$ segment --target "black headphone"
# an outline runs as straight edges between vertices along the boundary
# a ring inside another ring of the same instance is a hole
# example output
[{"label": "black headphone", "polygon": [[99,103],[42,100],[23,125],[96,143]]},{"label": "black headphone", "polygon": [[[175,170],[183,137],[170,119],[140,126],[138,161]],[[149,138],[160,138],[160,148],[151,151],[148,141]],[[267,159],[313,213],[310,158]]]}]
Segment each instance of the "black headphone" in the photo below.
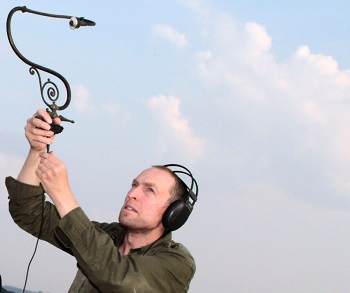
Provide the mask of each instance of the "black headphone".
[{"label": "black headphone", "polygon": [[[169,169],[185,186],[187,190],[187,194],[183,199],[179,199],[170,204],[170,205],[165,212],[162,219],[162,223],[165,228],[165,232],[175,231],[185,224],[191,213],[194,205],[197,200],[198,190],[198,185],[191,172],[185,167],[181,165],[177,164],[168,164],[163,166]],[[189,188],[184,182],[177,174],[184,174],[191,178],[191,184]]]}]

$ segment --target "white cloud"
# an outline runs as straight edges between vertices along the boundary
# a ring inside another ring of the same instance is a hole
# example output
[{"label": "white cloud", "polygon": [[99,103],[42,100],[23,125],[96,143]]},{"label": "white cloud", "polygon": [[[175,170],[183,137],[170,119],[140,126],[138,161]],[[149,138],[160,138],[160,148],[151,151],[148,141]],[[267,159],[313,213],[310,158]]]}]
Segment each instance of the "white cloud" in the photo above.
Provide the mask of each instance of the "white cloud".
[{"label": "white cloud", "polygon": [[[300,63],[311,79],[313,75],[314,76],[312,85],[322,87],[319,84],[323,83],[323,79],[326,79],[328,83],[334,84],[331,90],[333,91],[331,97],[336,99],[339,95],[339,90],[345,89],[349,88],[350,84],[350,70],[340,70],[337,62],[332,56],[328,56],[321,54],[314,54],[311,52],[309,47],[304,45],[299,47],[295,55],[295,61]],[[344,98],[344,92],[341,93],[342,98]]]},{"label": "white cloud", "polygon": [[189,46],[189,43],[185,35],[185,34],[180,33],[177,31],[172,27],[168,25],[164,25],[158,24],[154,26],[153,30],[156,35],[161,38],[169,42],[179,49],[183,49]]},{"label": "white cloud", "polygon": [[266,31],[264,27],[257,23],[251,22],[245,24],[245,30],[247,33],[248,40],[247,44],[249,45],[249,51],[247,51],[251,54],[250,58],[254,60],[261,58],[264,53],[269,51],[271,48],[271,44],[272,40],[271,38]]},{"label": "white cloud", "polygon": [[83,85],[79,85],[75,88],[74,93],[74,97],[73,102],[74,100],[74,106],[78,112],[83,113],[92,113],[94,110],[94,104],[90,93],[88,89]]},{"label": "white cloud", "polygon": [[309,49],[308,46],[300,46],[296,53],[296,57],[301,59],[305,59],[306,60],[317,69],[319,69],[322,73],[326,74],[330,74],[330,75],[335,73],[339,70],[338,65],[335,59],[331,56],[325,56],[321,54],[312,54]]},{"label": "white cloud", "polygon": [[176,149],[179,148],[187,158],[193,162],[197,160],[203,153],[204,143],[203,139],[199,138],[194,135],[187,119],[183,117],[182,113],[180,111],[180,102],[179,98],[172,96],[159,95],[150,98],[147,100],[147,104],[152,113],[156,118],[161,127],[162,135],[161,144],[161,149],[165,152],[170,148]]},{"label": "white cloud", "polygon": [[120,107],[119,103],[113,100],[109,100],[105,102],[101,105],[103,111],[108,114],[114,116],[117,114],[120,108]]}]

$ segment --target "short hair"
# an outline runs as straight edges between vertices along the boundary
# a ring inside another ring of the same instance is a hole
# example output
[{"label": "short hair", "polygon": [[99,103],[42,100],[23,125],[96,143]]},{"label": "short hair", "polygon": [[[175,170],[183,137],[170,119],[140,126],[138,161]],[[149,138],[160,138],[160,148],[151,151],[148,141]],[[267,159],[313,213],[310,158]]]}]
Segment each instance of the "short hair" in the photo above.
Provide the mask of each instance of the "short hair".
[{"label": "short hair", "polygon": [[188,191],[188,189],[186,185],[173,171],[166,167],[162,165],[156,165],[152,166],[152,167],[163,170],[167,172],[173,177],[175,181],[174,185],[170,188],[170,192],[171,196],[169,201],[171,203],[177,200],[182,200],[186,199]]}]

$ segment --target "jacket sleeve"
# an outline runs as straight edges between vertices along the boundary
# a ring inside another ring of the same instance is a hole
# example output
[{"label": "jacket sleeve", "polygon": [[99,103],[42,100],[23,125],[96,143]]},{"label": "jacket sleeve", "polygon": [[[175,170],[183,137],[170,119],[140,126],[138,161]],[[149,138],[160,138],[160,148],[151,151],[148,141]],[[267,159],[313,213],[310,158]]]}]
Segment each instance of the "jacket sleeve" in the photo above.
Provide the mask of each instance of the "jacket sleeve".
[{"label": "jacket sleeve", "polygon": [[153,249],[152,244],[146,251],[136,250],[127,255],[122,255],[118,250],[113,241],[113,235],[111,236],[90,221],[81,208],[76,208],[62,218],[56,231],[57,236],[73,253],[78,262],[79,267],[93,285],[101,292],[187,292],[188,287],[195,271],[195,264],[192,257],[186,248],[169,240]]},{"label": "jacket sleeve", "polygon": [[71,254],[71,252],[57,240],[54,233],[55,229],[58,225],[60,218],[55,206],[49,202],[45,202],[44,190],[42,186],[36,186],[23,183],[11,177],[7,177],[5,180],[5,184],[7,188],[9,196],[9,211],[15,223],[22,229],[36,237],[40,236],[40,239],[44,240],[65,251]]}]

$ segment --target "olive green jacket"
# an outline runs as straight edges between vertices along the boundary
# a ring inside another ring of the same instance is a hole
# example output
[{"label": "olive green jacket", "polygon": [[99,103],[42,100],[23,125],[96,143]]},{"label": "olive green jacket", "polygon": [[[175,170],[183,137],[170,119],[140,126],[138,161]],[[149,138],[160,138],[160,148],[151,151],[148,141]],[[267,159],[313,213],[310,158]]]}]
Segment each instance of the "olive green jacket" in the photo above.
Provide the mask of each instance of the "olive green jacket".
[{"label": "olive green jacket", "polygon": [[119,292],[138,293],[155,292],[163,293],[172,292],[176,293],[188,292],[190,282],[195,272],[195,262],[188,250],[182,245],[171,240],[171,233],[164,236],[155,242],[147,246],[132,250],[128,255],[122,255],[117,249],[124,239],[125,231],[119,223],[103,223],[91,222],[81,208],[76,208],[61,219],[54,205],[45,201],[43,186],[34,186],[22,183],[10,177],[6,177],[6,185],[9,195],[9,210],[14,221],[24,230],[37,237],[42,223],[40,238],[69,253],[76,258],[78,266],[78,272],[68,292]]}]

